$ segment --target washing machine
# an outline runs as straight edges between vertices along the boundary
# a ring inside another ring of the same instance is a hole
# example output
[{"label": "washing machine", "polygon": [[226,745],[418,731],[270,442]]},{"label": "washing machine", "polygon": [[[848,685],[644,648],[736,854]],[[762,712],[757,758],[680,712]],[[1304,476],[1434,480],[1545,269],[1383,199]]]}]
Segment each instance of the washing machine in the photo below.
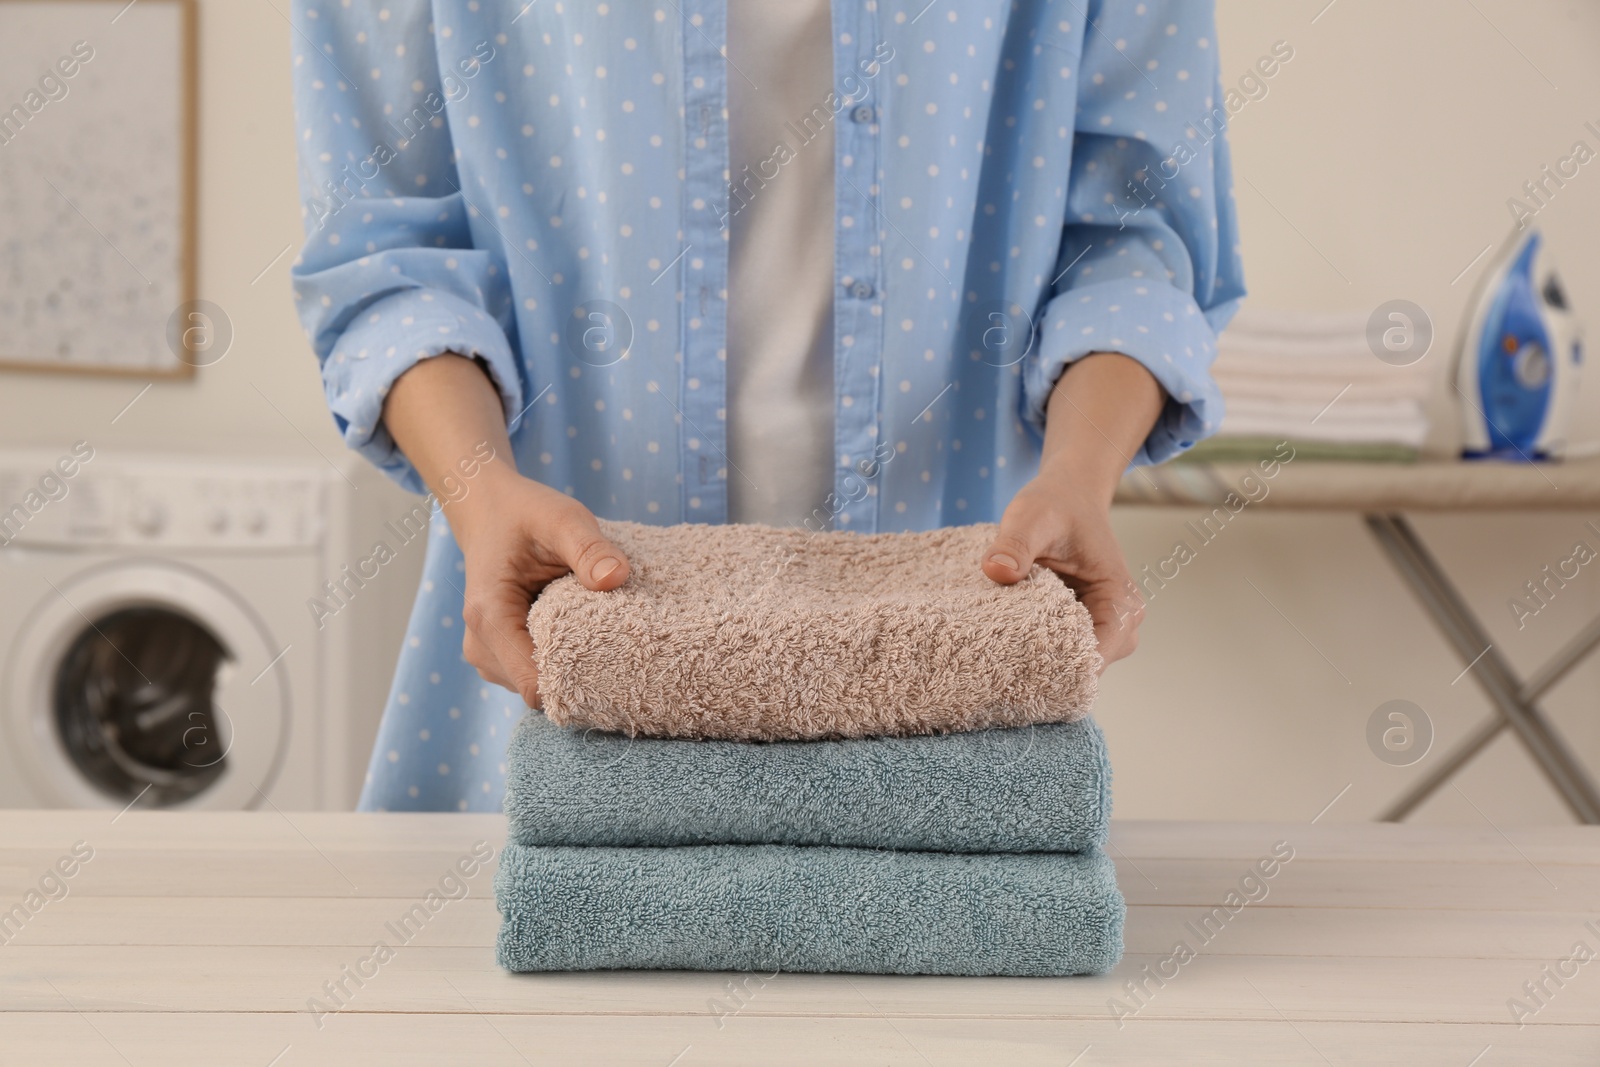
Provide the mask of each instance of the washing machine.
[{"label": "washing machine", "polygon": [[347,695],[336,667],[347,658],[347,628],[330,630],[311,606],[338,567],[343,524],[341,473],[324,464],[192,460],[180,457],[112,455],[82,442],[63,448],[0,453],[0,807],[311,810],[348,807],[358,785],[350,778],[364,753],[351,753],[351,730],[340,712]]}]

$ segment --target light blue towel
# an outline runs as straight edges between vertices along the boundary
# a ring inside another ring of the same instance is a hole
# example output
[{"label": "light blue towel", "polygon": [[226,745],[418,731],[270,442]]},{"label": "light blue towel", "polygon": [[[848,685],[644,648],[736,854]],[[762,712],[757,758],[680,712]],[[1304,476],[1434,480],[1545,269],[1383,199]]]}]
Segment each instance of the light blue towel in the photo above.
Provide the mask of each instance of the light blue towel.
[{"label": "light blue towel", "polygon": [[510,840],[526,845],[654,846],[708,844],[786,844],[854,846],[952,852],[1074,852],[1105,843],[1110,812],[1110,773],[1103,736],[1094,721],[929,736],[833,741],[749,742],[648,739],[558,727],[536,712],[521,721],[509,747],[506,798]]},{"label": "light blue towel", "polygon": [[647,969],[1044,976],[1104,973],[1121,958],[1124,909],[1111,862],[1101,852],[980,855],[778,845],[709,845],[682,847],[528,847],[512,842],[504,846],[494,883],[503,920],[498,946],[499,963],[511,971]]}]

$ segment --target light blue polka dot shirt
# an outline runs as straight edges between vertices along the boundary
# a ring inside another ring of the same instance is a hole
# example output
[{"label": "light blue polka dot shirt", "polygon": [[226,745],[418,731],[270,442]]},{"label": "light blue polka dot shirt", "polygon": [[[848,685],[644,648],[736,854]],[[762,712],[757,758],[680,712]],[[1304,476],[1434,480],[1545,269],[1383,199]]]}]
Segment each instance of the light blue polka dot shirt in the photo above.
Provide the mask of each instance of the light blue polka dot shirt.
[{"label": "light blue polka dot shirt", "polygon": [[[759,90],[762,73],[725,62],[723,0],[387,0],[296,0],[292,59],[307,241],[293,270],[296,303],[320,364],[328,403],[344,439],[412,490],[423,486],[380,422],[382,398],[416,361],[450,351],[482,360],[502,398],[520,471],[575,496],[602,517],[661,523],[726,521],[725,315],[728,212],[782,171],[728,173],[728,93]],[[884,532],[993,520],[1037,468],[1046,398],[1065,365],[1095,350],[1123,352],[1149,368],[1171,398],[1134,462],[1160,463],[1215,429],[1222,400],[1209,374],[1217,334],[1244,295],[1212,8],[1199,0],[834,0],[834,90],[795,125],[831,123],[834,147],[834,491],[812,512],[812,527]],[[461,657],[463,560],[436,509],[424,576],[361,802],[364,809],[499,810],[508,732],[525,709],[517,695],[482,682]]]}]

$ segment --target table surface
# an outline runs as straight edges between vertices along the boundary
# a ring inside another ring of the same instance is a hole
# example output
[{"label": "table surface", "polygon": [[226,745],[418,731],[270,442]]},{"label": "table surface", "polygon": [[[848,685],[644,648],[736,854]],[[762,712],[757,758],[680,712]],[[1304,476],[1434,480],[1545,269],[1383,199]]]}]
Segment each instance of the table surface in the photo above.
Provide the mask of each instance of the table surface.
[{"label": "table surface", "polygon": [[1238,501],[1249,499],[1248,509],[1477,512],[1545,510],[1550,511],[1581,511],[1600,507],[1600,459],[1587,458],[1559,463],[1454,462],[1364,463],[1294,460],[1280,466],[1273,477],[1265,480],[1256,466],[1238,463],[1173,462],[1156,467],[1135,468],[1127,473],[1117,490],[1116,503],[1124,505],[1221,505],[1232,492]]},{"label": "table surface", "polygon": [[[404,943],[391,927],[483,841],[498,850],[506,829],[499,816],[262,813],[0,812],[0,908],[29,903],[29,891],[48,890],[0,948],[0,1062],[7,1064],[248,1065],[472,1063],[476,1066],[581,1063],[690,1067],[701,1064],[1173,1064],[1600,1064],[1600,962],[1563,964],[1583,945],[1600,952],[1600,828],[1290,824],[1117,823],[1112,852],[1129,905],[1126,958],[1112,975],[1097,978],[1027,979],[624,972],[511,976],[496,967],[491,949],[498,923],[487,869],[466,882],[467,896],[441,903]],[[319,1019],[307,1005],[350,968],[368,972],[340,1009]],[[1522,990],[1547,964],[1569,972],[1535,1003]],[[1280,841],[1294,856],[1265,879],[1246,879]],[[90,857],[57,884],[46,875],[74,851]],[[1255,900],[1214,912],[1241,883]],[[363,965],[380,939],[394,948],[390,959]],[[1529,1004],[1523,1027],[1511,1011],[1512,997]]]}]

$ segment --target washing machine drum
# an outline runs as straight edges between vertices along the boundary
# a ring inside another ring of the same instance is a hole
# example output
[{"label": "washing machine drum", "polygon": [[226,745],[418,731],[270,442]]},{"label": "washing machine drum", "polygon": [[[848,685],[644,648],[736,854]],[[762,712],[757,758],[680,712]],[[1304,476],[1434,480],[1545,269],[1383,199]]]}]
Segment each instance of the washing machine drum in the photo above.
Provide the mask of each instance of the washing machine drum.
[{"label": "washing machine drum", "polygon": [[56,728],[67,755],[82,776],[102,792],[131,799],[143,791],[150,806],[167,806],[187,801],[205,792],[225,772],[227,759],[220,718],[213,700],[219,670],[232,656],[213,633],[196,621],[163,607],[138,607],[119,610],[84,627],[64,651],[56,671],[53,707]]},{"label": "washing machine drum", "polygon": [[285,751],[291,721],[288,687],[281,661],[286,652],[245,601],[210,575],[172,561],[136,560],[89,568],[56,581],[28,618],[7,660],[4,710],[17,763],[36,804],[54,807],[174,807],[232,810],[258,807],[272,788]]}]

